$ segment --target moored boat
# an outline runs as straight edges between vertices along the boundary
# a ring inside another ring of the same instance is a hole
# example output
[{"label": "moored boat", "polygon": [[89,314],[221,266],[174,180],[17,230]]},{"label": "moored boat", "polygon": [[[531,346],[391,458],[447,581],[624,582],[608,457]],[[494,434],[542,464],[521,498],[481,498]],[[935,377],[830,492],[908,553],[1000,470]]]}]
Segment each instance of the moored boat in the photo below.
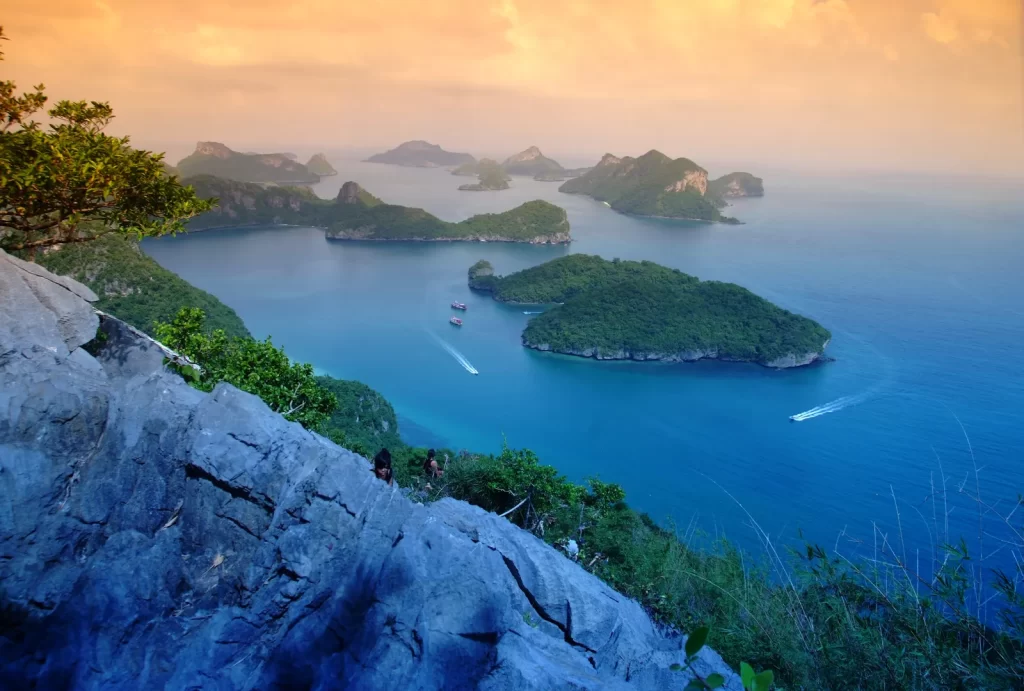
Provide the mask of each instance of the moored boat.
[{"label": "moored boat", "polygon": [[461,319],[458,318],[453,316],[449,320],[451,324],[457,326],[461,327],[463,323]]},{"label": "moored boat", "polygon": [[456,301],[451,303],[451,307],[455,309],[463,310],[463,311],[467,310],[467,308],[466,304],[459,302]]}]

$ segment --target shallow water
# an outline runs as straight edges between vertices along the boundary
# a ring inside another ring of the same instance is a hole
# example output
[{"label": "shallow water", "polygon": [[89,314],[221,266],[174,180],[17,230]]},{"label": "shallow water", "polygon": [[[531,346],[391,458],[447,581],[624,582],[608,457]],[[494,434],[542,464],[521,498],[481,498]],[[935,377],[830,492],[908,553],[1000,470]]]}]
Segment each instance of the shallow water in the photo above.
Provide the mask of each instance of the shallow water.
[{"label": "shallow water", "polygon": [[[747,519],[722,490],[727,489],[769,533],[795,542],[798,531],[831,547],[842,528],[871,544],[872,520],[888,531],[897,530],[892,492],[898,498],[908,551],[927,555],[934,524],[929,482],[939,485],[940,464],[947,477],[952,531],[978,535],[975,505],[957,488],[974,486],[971,440],[985,500],[1008,502],[1024,489],[1021,452],[1024,447],[1024,274],[1024,201],[1009,182],[897,176],[816,177],[764,172],[767,197],[736,202],[729,211],[746,225],[724,226],[625,217],[590,199],[557,193],[558,184],[516,178],[507,192],[457,192],[464,179],[438,171],[339,161],[340,175],[316,186],[320,196],[330,197],[349,178],[389,202],[422,207],[450,221],[543,197],[568,209],[574,239],[570,248],[468,243],[331,243],[316,229],[287,228],[210,231],[143,243],[157,261],[236,308],[255,336],[271,335],[290,355],[336,377],[362,380],[393,402],[408,442],[493,451],[503,443],[531,448],[574,480],[595,474],[625,486],[631,504],[659,519],[686,525],[696,516],[703,529],[755,544]],[[505,274],[570,252],[655,261],[707,279],[734,281],[787,308],[814,318],[833,331],[832,363],[785,372],[740,364],[607,363],[535,353],[518,344],[528,314],[466,290],[466,268],[483,257]],[[461,330],[447,324],[453,299],[468,303]],[[817,409],[798,424],[788,416]],[[838,543],[850,552],[858,545],[845,539]],[[481,373],[470,375],[459,357]]]}]

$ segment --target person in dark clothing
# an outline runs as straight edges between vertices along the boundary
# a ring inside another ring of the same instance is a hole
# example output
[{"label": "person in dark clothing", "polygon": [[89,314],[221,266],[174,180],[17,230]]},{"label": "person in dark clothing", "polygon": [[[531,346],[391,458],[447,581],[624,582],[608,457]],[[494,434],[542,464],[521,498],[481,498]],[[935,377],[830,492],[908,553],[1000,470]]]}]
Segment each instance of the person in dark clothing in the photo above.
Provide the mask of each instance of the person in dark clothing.
[{"label": "person in dark clothing", "polygon": [[427,453],[427,457],[423,465],[424,471],[428,479],[439,478],[443,476],[443,471],[439,466],[435,458],[436,454],[435,449],[429,449]]},{"label": "person in dark clothing", "polygon": [[373,464],[373,472],[378,478],[386,482],[389,486],[393,486],[394,480],[392,466],[392,461],[390,453],[386,448],[382,448],[374,458]]}]

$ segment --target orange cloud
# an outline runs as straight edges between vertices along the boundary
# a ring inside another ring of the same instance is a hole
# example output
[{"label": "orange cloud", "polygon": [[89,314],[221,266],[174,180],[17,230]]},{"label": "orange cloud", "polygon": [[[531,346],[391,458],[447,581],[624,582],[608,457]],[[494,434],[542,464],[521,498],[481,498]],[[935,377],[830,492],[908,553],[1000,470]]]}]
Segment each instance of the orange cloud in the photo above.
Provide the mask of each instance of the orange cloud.
[{"label": "orange cloud", "polygon": [[430,2],[341,0],[209,0],[205,2],[115,0],[7,0],[2,19],[11,38],[2,72],[24,84],[45,81],[54,97],[110,99],[119,115],[117,126],[152,144],[221,137],[240,147],[382,145],[413,137],[442,140],[453,147],[498,155],[529,144],[591,156],[610,150],[634,154],[655,146],[675,155],[814,165],[1018,170],[1024,155],[1022,139],[1020,7],[1014,0],[709,0],[700,3],[675,0],[434,0]]}]

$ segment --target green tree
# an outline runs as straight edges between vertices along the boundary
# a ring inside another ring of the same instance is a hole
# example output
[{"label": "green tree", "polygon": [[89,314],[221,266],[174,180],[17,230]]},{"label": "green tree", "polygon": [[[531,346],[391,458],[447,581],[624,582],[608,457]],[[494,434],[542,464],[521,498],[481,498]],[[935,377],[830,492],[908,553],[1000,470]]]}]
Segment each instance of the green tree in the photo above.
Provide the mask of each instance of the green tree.
[{"label": "green tree", "polygon": [[0,81],[0,249],[34,251],[39,247],[88,241],[113,232],[139,237],[157,236],[182,230],[184,221],[211,208],[215,200],[200,200],[192,190],[164,172],[162,155],[129,147],[129,138],[108,136],[102,132],[114,117],[109,103],[63,100],[47,112],[54,123],[45,129],[30,118],[47,103],[42,83],[32,92],[17,96],[15,82]]},{"label": "green tree", "polygon": [[258,396],[275,411],[309,429],[319,429],[338,404],[336,396],[318,385],[311,364],[291,362],[282,349],[275,347],[270,339],[261,342],[251,338],[230,338],[220,329],[208,334],[204,332],[205,315],[199,308],[184,308],[168,323],[158,323],[155,328],[158,340],[200,366],[201,372],[186,368],[178,368],[195,388],[209,392],[221,381]]}]

